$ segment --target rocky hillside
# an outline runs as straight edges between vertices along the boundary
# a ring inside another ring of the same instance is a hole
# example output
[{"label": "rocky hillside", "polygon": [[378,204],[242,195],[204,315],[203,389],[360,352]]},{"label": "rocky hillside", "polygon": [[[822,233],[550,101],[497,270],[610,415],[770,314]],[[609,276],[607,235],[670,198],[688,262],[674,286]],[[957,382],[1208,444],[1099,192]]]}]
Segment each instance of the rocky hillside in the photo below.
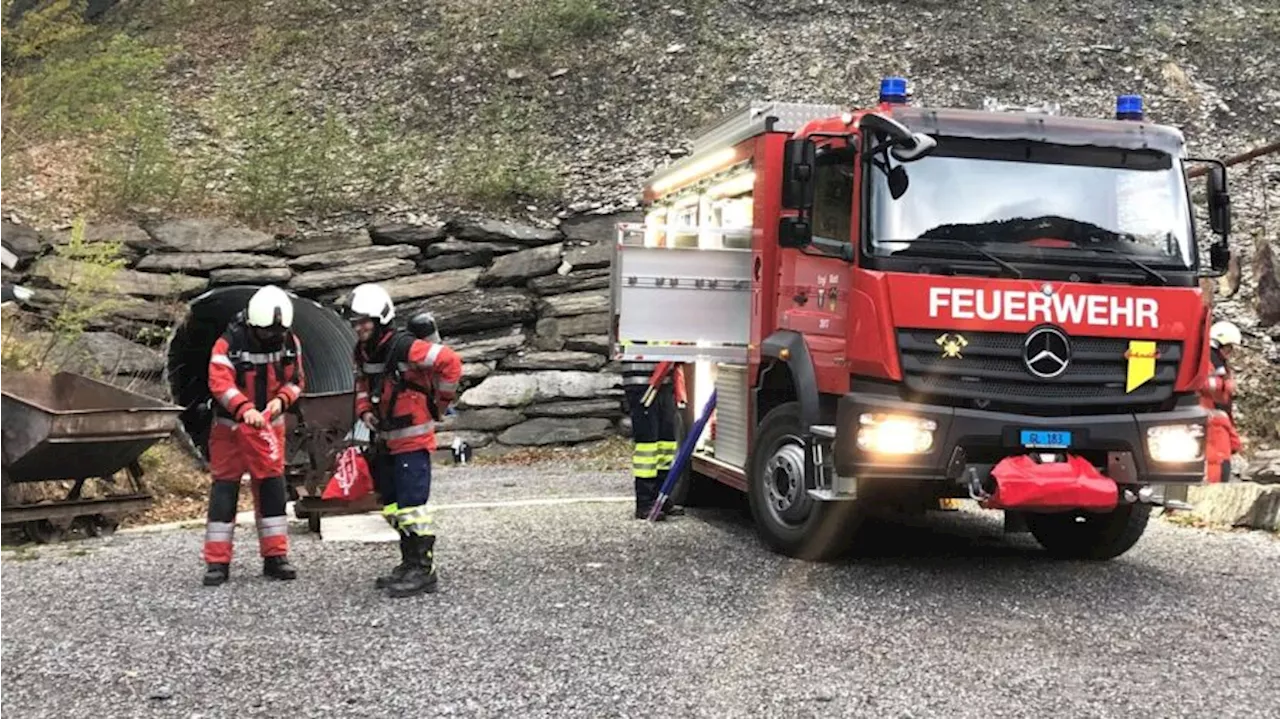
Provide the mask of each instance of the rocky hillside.
[{"label": "rocky hillside", "polygon": [[633,203],[640,183],[656,166],[683,153],[690,133],[725,110],[757,97],[868,104],[884,74],[906,75],[919,102],[977,108],[989,101],[1019,105],[1057,104],[1066,113],[1107,116],[1118,93],[1142,92],[1154,118],[1184,127],[1196,154],[1240,151],[1280,132],[1280,6],[1270,0],[1071,1],[815,0],[638,2],[634,0],[442,0],[425,4],[383,0],[222,0],[132,0],[94,3],[95,22],[78,27],[58,8],[79,3],[27,0],[36,8],[7,30],[5,57],[5,204],[54,222],[83,207],[120,212],[217,208],[258,221],[278,221],[286,213],[391,210],[429,212],[444,218],[479,207],[545,217],[567,208],[627,206]]},{"label": "rocky hillside", "polygon": [[[3,202],[5,244],[26,260],[20,277],[42,288],[81,287],[84,267],[63,253],[73,217],[89,217],[88,240],[121,239],[112,313],[91,323],[157,348],[188,297],[210,286],[273,280],[324,301],[364,278],[388,280],[409,305],[429,302],[469,358],[470,408],[458,422],[478,442],[531,444],[554,440],[572,422],[528,413],[534,396],[577,418],[573,438],[606,434],[622,413],[616,397],[580,374],[608,372],[603,349],[604,226],[636,206],[640,184],[655,168],[684,154],[697,127],[754,98],[870,104],[882,75],[906,75],[917,103],[944,106],[1056,106],[1062,113],[1110,117],[1117,93],[1144,94],[1150,118],[1183,127],[1195,156],[1230,155],[1280,137],[1280,6],[1272,0],[1065,1],[819,0],[638,2],[634,0],[441,0],[427,4],[377,0],[96,0],[88,4],[66,0],[5,0]],[[1216,297],[1217,312],[1246,329],[1241,414],[1251,451],[1280,446],[1280,283],[1273,266],[1280,247],[1280,157],[1272,156],[1232,169],[1238,268]],[[81,338],[81,357],[116,346],[120,367],[144,378],[158,359],[108,334]],[[45,294],[44,317],[57,315],[61,301]]]}]

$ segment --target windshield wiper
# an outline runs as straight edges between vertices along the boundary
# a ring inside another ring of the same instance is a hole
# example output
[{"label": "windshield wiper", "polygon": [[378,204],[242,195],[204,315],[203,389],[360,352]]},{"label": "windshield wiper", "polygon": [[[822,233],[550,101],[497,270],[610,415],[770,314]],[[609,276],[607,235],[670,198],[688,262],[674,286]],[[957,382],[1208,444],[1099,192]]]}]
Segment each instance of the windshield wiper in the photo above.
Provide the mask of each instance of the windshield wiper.
[{"label": "windshield wiper", "polygon": [[1094,252],[1115,255],[1146,272],[1149,276],[1158,281],[1163,285],[1169,285],[1168,279],[1162,274],[1148,265],[1117,249],[1100,247],[1090,247],[1081,249]]},{"label": "windshield wiper", "polygon": [[1022,272],[1015,266],[968,240],[949,238],[941,238],[921,237],[909,242],[913,245],[919,242],[932,243],[958,244],[966,247],[996,264],[1011,273],[1019,280],[1023,277]]}]

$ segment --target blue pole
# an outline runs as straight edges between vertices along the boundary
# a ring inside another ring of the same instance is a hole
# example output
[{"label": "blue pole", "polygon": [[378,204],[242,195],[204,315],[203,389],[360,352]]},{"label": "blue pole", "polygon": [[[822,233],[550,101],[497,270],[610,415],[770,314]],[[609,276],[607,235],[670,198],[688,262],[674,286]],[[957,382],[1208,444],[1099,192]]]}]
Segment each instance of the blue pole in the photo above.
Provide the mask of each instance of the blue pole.
[{"label": "blue pole", "polygon": [[716,391],[713,391],[706,403],[702,412],[691,431],[687,435],[675,458],[661,487],[658,497],[653,504],[647,517],[648,521],[655,521],[665,504],[678,478],[689,461],[699,439],[716,405]]}]

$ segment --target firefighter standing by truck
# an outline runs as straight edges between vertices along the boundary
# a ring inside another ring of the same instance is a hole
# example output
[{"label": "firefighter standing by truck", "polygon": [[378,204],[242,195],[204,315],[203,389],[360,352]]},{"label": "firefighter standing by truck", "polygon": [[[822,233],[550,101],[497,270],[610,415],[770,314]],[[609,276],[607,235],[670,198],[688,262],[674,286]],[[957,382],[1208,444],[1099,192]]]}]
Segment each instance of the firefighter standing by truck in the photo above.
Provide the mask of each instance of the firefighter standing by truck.
[{"label": "firefighter standing by truck", "polygon": [[[647,517],[674,460],[677,452],[677,415],[687,404],[683,365],[666,362],[625,362],[622,368],[623,383],[630,412],[633,440],[633,469],[636,503],[634,516],[639,519]],[[659,520],[684,514],[684,509],[670,498],[658,516]],[[680,496],[681,486],[672,491],[672,498]]]},{"label": "firefighter standing by truck", "polygon": [[420,339],[391,325],[396,310],[388,293],[375,283],[355,287],[349,305],[349,317],[358,337],[354,353],[357,371],[356,406],[357,416],[374,432],[373,455],[369,464],[382,502],[384,519],[399,532],[401,561],[389,574],[377,578],[376,587],[386,589],[389,596],[402,597],[435,591],[438,583],[434,554],[436,537],[428,504],[431,480],[431,452],[436,449],[434,425],[439,412],[453,402],[462,372],[461,358],[438,340]]},{"label": "firefighter standing by truck", "polygon": [[293,580],[297,572],[288,560],[285,471],[285,412],[299,399],[305,386],[300,342],[291,331],[293,308],[291,298],[277,286],[265,286],[250,298],[246,310],[234,319],[213,346],[208,367],[208,385],[214,400],[214,416],[209,438],[209,459],[213,480],[211,488],[203,556],[207,565],[203,583],[212,587],[228,580],[241,476],[249,474],[255,506],[255,517],[264,574],[273,579]]},{"label": "firefighter standing by truck", "polygon": [[1236,381],[1228,358],[1242,342],[1242,334],[1235,324],[1224,320],[1214,324],[1210,331],[1210,357],[1213,368],[1202,393],[1202,403],[1210,412],[1206,441],[1207,481],[1211,483],[1231,481],[1231,456],[1243,447],[1234,425],[1233,404]]}]

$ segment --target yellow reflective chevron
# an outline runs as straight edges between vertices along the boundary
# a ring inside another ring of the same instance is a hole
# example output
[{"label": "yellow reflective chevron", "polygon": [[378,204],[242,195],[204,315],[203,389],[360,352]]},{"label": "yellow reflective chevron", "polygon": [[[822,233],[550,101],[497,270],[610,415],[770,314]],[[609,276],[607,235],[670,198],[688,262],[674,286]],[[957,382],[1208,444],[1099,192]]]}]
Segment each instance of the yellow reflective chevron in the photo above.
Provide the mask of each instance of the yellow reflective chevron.
[{"label": "yellow reflective chevron", "polygon": [[1125,355],[1127,362],[1126,393],[1130,392],[1152,379],[1155,374],[1155,364],[1158,354],[1155,341],[1136,341],[1130,341],[1128,350]]}]

